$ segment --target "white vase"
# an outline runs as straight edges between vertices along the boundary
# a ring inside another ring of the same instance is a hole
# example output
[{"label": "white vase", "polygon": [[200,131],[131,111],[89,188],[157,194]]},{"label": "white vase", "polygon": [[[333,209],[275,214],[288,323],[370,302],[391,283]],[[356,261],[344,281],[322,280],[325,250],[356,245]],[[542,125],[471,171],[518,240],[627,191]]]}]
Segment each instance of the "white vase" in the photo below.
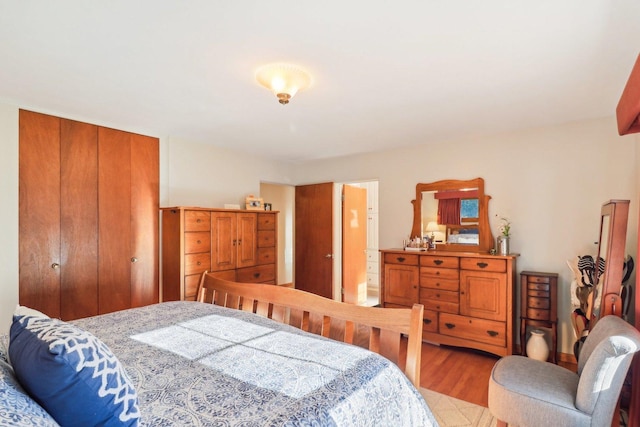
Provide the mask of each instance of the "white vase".
[{"label": "white vase", "polygon": [[549,347],[546,341],[545,336],[543,331],[537,329],[531,330],[531,335],[526,345],[526,352],[528,357],[537,360],[543,361],[547,361],[549,354]]}]

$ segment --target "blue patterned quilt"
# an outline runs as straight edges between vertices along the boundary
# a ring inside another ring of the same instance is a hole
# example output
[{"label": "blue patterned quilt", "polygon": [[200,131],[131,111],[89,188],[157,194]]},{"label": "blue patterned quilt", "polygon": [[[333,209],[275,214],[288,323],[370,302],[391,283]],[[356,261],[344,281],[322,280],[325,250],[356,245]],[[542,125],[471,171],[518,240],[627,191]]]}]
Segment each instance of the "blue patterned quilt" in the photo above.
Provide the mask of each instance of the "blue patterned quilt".
[{"label": "blue patterned quilt", "polygon": [[252,314],[196,302],[168,302],[79,320],[71,322],[96,335],[107,344],[125,367],[137,390],[141,414],[141,425],[155,426],[438,426],[421,396],[395,364],[376,354],[361,348],[326,339]]}]

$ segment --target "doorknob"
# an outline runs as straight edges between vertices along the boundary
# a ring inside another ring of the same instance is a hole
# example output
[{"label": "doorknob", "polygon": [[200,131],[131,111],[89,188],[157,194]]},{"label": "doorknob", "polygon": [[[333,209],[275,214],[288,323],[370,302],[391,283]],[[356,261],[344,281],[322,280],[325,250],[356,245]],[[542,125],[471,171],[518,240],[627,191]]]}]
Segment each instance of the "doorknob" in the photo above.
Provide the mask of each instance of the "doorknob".
[{"label": "doorknob", "polygon": [[59,269],[60,265],[61,264],[55,263],[54,262],[51,266],[51,268],[55,270],[55,269]]},{"label": "doorknob", "polygon": [[326,258],[333,258],[333,254],[329,253],[330,254],[326,254],[325,257]]},{"label": "doorknob", "polygon": [[139,260],[135,257],[132,257],[131,260],[132,263],[135,263]]}]

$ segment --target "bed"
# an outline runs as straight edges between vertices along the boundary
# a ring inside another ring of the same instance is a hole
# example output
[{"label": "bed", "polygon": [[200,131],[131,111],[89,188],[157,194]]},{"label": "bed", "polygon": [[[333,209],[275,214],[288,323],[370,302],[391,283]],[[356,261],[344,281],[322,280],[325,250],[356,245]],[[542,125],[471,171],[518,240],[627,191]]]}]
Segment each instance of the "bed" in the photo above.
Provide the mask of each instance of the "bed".
[{"label": "bed", "polygon": [[447,243],[478,245],[479,243],[479,230],[477,224],[465,224],[463,225],[447,225],[446,236],[447,234]]},{"label": "bed", "polygon": [[[110,425],[177,426],[285,426],[316,425],[320,426],[375,425],[429,426],[437,423],[414,384],[420,377],[411,379],[396,364],[372,351],[332,339],[327,316],[320,315],[320,336],[314,334],[314,313],[296,308],[309,296],[289,288],[285,299],[291,307],[254,298],[242,297],[248,286],[264,289],[269,296],[281,288],[273,285],[242,285],[203,277],[198,302],[175,301],[122,311],[69,322],[66,326],[88,332],[109,349],[117,358],[136,393],[137,405],[127,423]],[[15,359],[21,336],[12,327],[11,360],[15,374],[9,366],[6,349],[0,352],[0,398],[6,407],[0,409],[0,425],[9,417],[11,425],[57,425],[35,401],[31,401],[14,376],[19,370]],[[405,321],[395,323],[385,316],[392,309],[369,309],[355,313],[356,322],[342,319],[343,341],[352,341],[361,331],[371,310],[379,310],[384,316],[374,315],[373,328],[369,329],[368,344],[375,350],[400,349],[405,358],[398,360],[407,373],[419,373],[420,358],[405,337],[399,344],[391,343],[384,329],[409,331]],[[22,315],[21,323],[56,322]],[[333,313],[342,303],[331,301],[323,310]],[[290,326],[296,321],[300,321],[300,327]]]}]

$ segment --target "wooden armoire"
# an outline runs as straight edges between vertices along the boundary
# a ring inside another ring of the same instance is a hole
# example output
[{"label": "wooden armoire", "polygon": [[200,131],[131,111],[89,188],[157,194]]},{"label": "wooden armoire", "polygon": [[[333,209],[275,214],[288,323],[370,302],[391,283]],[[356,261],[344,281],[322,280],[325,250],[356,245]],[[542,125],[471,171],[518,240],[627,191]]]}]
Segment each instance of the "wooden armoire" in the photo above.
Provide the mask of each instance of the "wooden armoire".
[{"label": "wooden armoire", "polygon": [[154,303],[159,301],[158,259],[159,155],[159,139],[24,110],[19,111],[19,303],[41,311],[50,316],[68,320]]}]

